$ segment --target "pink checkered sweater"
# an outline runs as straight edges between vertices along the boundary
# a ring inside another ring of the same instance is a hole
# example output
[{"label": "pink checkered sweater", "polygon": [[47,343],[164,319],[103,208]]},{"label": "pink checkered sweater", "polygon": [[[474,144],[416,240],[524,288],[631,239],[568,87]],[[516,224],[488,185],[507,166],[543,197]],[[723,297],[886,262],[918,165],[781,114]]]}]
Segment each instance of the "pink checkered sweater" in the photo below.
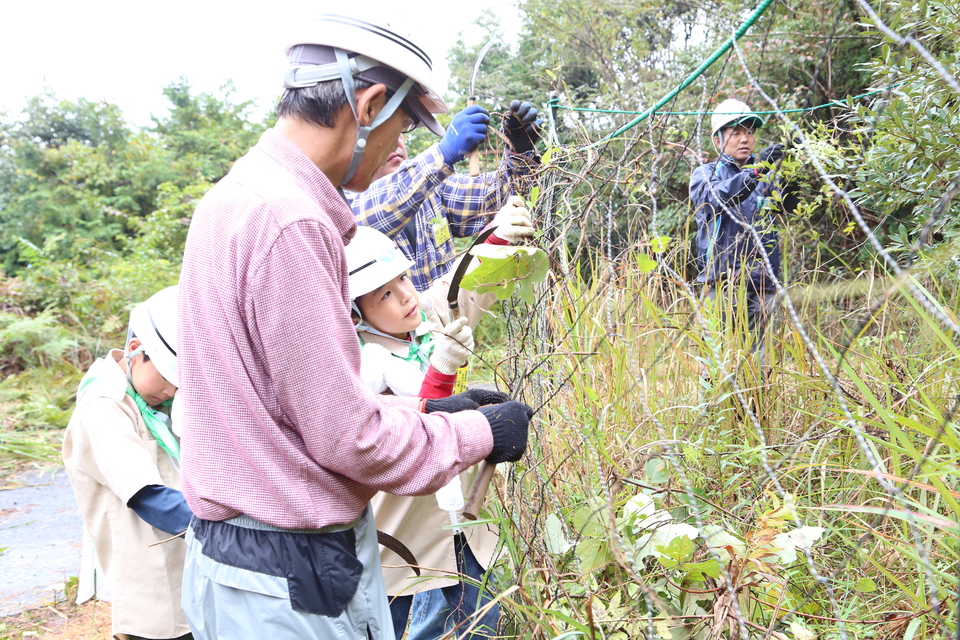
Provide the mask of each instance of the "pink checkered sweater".
[{"label": "pink checkered sweater", "polygon": [[359,378],[360,350],[350,315],[344,246],[355,233],[354,214],[327,178],[294,144],[270,130],[199,203],[188,236],[180,282],[179,373],[183,406],[182,479],[185,498],[198,518],[221,521],[242,513],[272,525],[287,528],[316,528],[355,521],[377,489],[408,496],[432,493],[490,453],[493,441],[489,425],[479,412],[427,415],[368,391]]}]

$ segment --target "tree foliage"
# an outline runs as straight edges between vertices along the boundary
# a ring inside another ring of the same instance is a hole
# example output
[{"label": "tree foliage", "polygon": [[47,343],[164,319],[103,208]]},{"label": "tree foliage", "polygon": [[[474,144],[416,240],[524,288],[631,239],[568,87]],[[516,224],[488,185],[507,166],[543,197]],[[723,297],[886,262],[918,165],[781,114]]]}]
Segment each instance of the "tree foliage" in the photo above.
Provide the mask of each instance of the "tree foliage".
[{"label": "tree foliage", "polygon": [[251,146],[264,125],[247,121],[248,103],[232,104],[229,86],[221,98],[208,94],[192,95],[188,84],[182,80],[165,88],[164,94],[172,104],[169,115],[155,119],[153,129],[136,130],[128,126],[117,106],[80,99],[76,102],[58,100],[51,90],[29,100],[19,118],[0,122],[0,262],[7,273],[14,274],[28,265],[23,249],[25,242],[44,247],[50,259],[92,261],[97,251],[122,251],[125,241],[135,235],[142,219],[155,212],[160,184],[183,190],[194,184],[208,184],[225,175],[233,161]]},{"label": "tree foliage", "polygon": [[[889,92],[878,95],[868,104],[854,107],[850,119],[856,127],[864,148],[863,161],[853,167],[852,176],[858,186],[854,194],[863,206],[890,220],[896,228],[894,243],[904,247],[919,239],[925,242],[956,238],[960,230],[957,219],[956,184],[960,177],[960,114],[957,107],[958,96],[942,75],[923,61],[916,50],[884,44],[875,51],[875,57],[865,66],[871,71],[875,88],[888,87]],[[934,1],[920,4],[904,3],[890,7],[890,24],[899,31],[914,33],[916,38],[928,47],[946,72],[956,78],[959,72],[960,16],[952,4]]]},{"label": "tree foliage", "polygon": [[[806,110],[863,93],[871,84],[871,70],[864,65],[881,36],[861,23],[855,3],[850,0],[817,0],[794,7],[774,3],[727,55],[719,59],[696,81],[657,113],[586,156],[578,153],[561,160],[563,171],[589,178],[566,184],[564,198],[580,220],[564,234],[569,244],[605,247],[611,257],[625,251],[646,234],[687,237],[694,228],[686,191],[691,170],[717,154],[709,137],[709,115],[704,115],[726,98],[742,99],[761,112],[773,109],[751,83],[754,79],[781,109],[803,110],[790,116],[830,158],[832,170],[844,171],[844,148],[851,157],[859,154],[859,140],[845,129],[840,119],[849,113],[841,104]],[[508,46],[499,38],[483,62],[477,91],[492,109],[501,109],[513,97],[529,98],[544,110],[548,91],[556,91],[559,107],[554,111],[557,139],[564,150],[583,148],[620,128],[679,84],[743,23],[757,5],[753,0],[716,0],[705,3],[631,3],[614,0],[570,0],[559,2],[528,0],[520,4],[522,30],[516,45]],[[785,165],[804,204],[800,217],[780,222],[792,227],[787,250],[798,249],[789,262],[809,264],[811,273],[823,257],[845,252],[848,238],[835,230],[846,223],[843,207],[822,192],[821,176],[796,152]],[[474,48],[454,48],[449,59],[456,86],[465,87],[479,43]],[[758,138],[758,149],[775,142],[789,142],[796,136],[773,116]],[[477,23],[492,37],[500,38],[500,26],[489,13]]]}]

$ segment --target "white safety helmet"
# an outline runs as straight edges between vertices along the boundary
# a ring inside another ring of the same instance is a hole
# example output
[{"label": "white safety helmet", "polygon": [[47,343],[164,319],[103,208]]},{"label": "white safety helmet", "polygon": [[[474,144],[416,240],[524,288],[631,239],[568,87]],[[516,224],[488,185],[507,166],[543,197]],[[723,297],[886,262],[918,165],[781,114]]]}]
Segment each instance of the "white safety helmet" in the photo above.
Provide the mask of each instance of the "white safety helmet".
[{"label": "white safety helmet", "polygon": [[352,240],[345,248],[348,272],[349,288],[354,310],[360,314],[356,299],[365,294],[376,289],[413,267],[414,263],[406,257],[391,239],[381,232],[371,228],[360,226]]},{"label": "white safety helmet", "polygon": [[384,84],[395,92],[370,126],[359,126],[353,157],[341,183],[349,183],[359,166],[369,133],[392,115],[405,102],[423,124],[438,136],[444,136],[444,130],[433,114],[446,112],[448,108],[435,90],[432,77],[432,61],[425,51],[411,39],[408,31],[396,20],[385,17],[361,19],[344,10],[340,13],[324,13],[299,22],[285,49],[290,65],[284,79],[285,89],[301,88],[336,79],[343,81],[348,100],[356,118],[354,78]]},{"label": "white safety helmet", "polygon": [[179,387],[177,371],[177,330],[178,286],[171,286],[158,292],[145,301],[139,304],[131,311],[128,335],[128,342],[133,335],[140,341],[141,347],[126,357],[131,358],[141,352],[149,356],[160,375],[173,385]]},{"label": "white safety helmet", "polygon": [[764,125],[764,119],[759,115],[751,111],[748,105],[741,101],[733,99],[727,99],[720,103],[714,111],[711,117],[711,136],[716,136],[721,129],[741,124],[745,124],[752,123],[752,128],[758,128]]}]

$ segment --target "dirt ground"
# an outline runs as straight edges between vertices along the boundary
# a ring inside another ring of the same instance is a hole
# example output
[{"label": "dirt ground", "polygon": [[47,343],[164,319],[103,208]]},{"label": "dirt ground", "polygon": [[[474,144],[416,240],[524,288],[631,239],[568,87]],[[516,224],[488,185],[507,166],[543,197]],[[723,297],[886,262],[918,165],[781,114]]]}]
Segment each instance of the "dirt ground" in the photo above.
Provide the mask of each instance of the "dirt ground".
[{"label": "dirt ground", "polygon": [[71,601],[52,605],[43,606],[25,611],[17,615],[0,618],[0,640],[42,639],[49,640],[109,640],[111,636],[110,604],[93,600],[78,606]]}]

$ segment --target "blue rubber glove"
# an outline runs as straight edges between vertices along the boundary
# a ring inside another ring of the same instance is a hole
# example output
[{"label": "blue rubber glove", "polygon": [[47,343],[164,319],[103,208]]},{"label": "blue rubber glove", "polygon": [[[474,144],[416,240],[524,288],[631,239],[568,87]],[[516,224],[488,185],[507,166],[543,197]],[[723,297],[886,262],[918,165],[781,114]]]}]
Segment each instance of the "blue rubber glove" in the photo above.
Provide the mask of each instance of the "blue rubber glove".
[{"label": "blue rubber glove", "polygon": [[453,118],[438,146],[446,164],[451,166],[462,159],[485,139],[490,118],[488,112],[478,105],[471,105],[456,114]]},{"label": "blue rubber glove", "polygon": [[525,101],[513,100],[510,105],[510,110],[503,116],[502,131],[510,142],[513,152],[524,153],[533,149],[540,136],[539,128],[542,123],[542,119],[538,115],[537,109],[533,107],[530,102]]},{"label": "blue rubber glove", "polygon": [[171,535],[177,535],[186,530],[193,515],[184,498],[182,492],[165,486],[157,485],[148,485],[139,490],[128,502],[128,506],[143,520],[152,526]]}]

